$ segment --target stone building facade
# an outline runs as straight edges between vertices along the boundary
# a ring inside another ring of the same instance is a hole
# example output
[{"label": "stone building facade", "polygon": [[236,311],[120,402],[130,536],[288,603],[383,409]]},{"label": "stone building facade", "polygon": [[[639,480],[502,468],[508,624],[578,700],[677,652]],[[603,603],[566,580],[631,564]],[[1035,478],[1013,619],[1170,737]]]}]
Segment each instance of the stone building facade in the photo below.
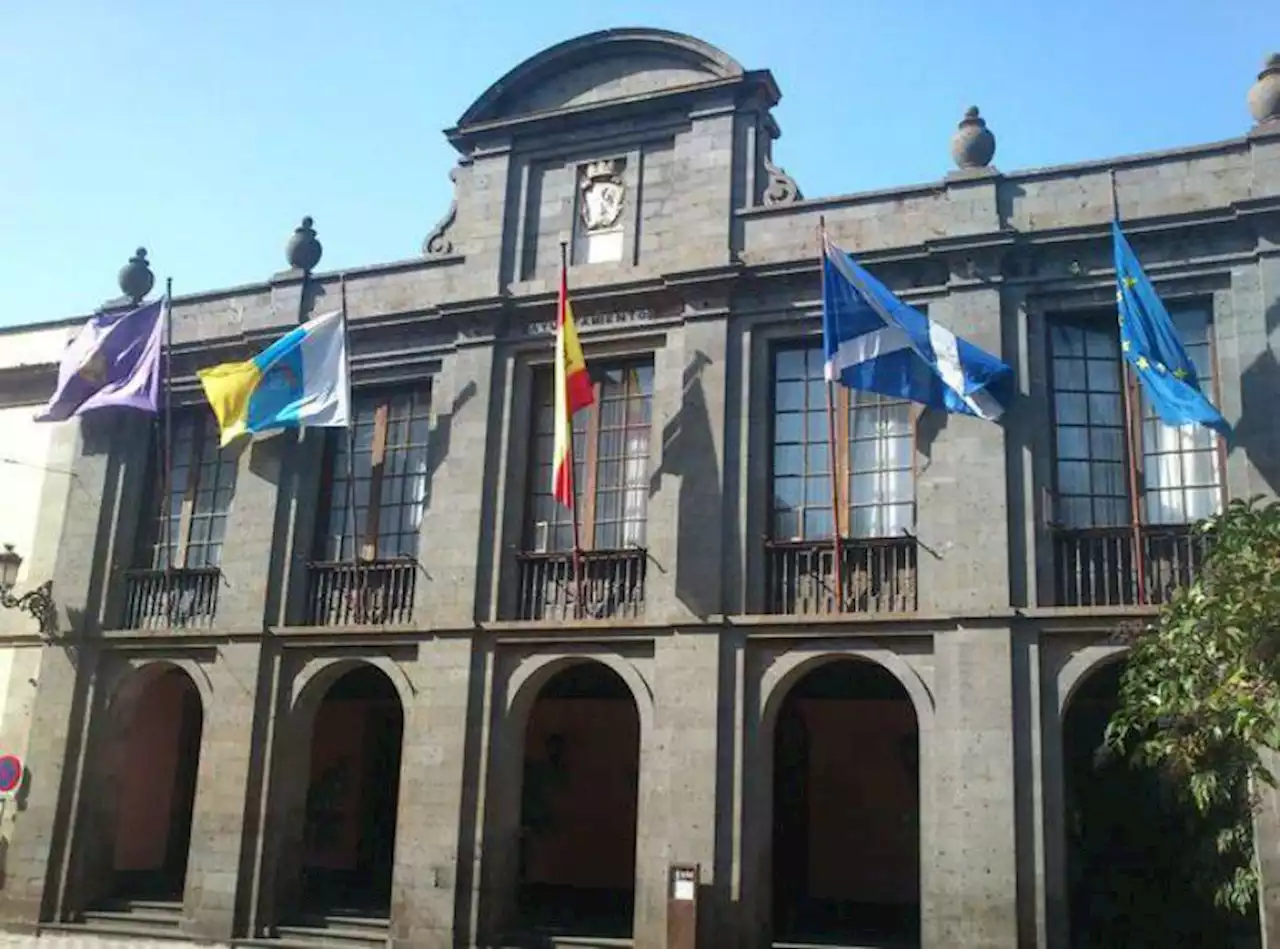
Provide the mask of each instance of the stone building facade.
[{"label": "stone building facade", "polygon": [[[52,429],[52,451],[74,470],[74,489],[43,495],[41,516],[60,539],[49,566],[60,622],[38,665],[26,799],[5,856],[4,925],[28,931],[158,933],[195,942],[290,945],[341,932],[353,945],[503,945],[576,936],[664,945],[672,865],[695,865],[701,940],[751,948],[820,931],[845,944],[895,937],[926,947],[1070,946],[1065,725],[1074,695],[1121,654],[1110,635],[1147,615],[1196,564],[1186,522],[1232,497],[1275,493],[1280,481],[1280,371],[1280,62],[1272,60],[1249,95],[1256,123],[1242,138],[1173,151],[1006,174],[993,167],[994,138],[973,109],[952,138],[957,170],[921,186],[811,198],[774,162],[776,82],[691,36],[623,29],[573,39],[533,57],[492,85],[446,134],[459,152],[453,204],[413,259],[340,273],[314,273],[321,251],[308,221],[289,244],[291,270],[259,283],[174,300],[172,479],[156,474],[162,425],[109,411]],[[818,363],[819,223],[906,300],[1014,367],[1020,393],[1000,425],[841,393],[836,404],[842,603],[833,599],[831,469]],[[351,444],[322,431],[276,436],[230,454],[212,448],[194,370],[246,354],[343,299],[349,313],[357,421]],[[1111,183],[1128,235],[1184,330],[1237,437],[1230,448],[1126,417],[1115,337]],[[570,524],[546,499],[547,373],[562,245],[598,406],[578,417],[584,583],[571,578]],[[1275,806],[1259,815],[1264,929],[1278,936]],[[1142,456],[1140,556],[1134,557],[1124,459],[1135,443]]]},{"label": "stone building facade", "polygon": [[[75,326],[66,323],[0,330],[0,499],[0,554],[16,563],[16,588],[24,592],[51,576],[66,495],[71,483],[72,459],[53,457],[52,449],[53,428],[34,422],[34,414],[47,396],[45,389],[50,362],[56,361]],[[29,610],[0,608],[0,756],[14,756],[19,762],[26,759],[33,703],[42,650],[39,623]],[[21,811],[25,789],[20,785],[0,794],[0,850],[6,847]]]}]

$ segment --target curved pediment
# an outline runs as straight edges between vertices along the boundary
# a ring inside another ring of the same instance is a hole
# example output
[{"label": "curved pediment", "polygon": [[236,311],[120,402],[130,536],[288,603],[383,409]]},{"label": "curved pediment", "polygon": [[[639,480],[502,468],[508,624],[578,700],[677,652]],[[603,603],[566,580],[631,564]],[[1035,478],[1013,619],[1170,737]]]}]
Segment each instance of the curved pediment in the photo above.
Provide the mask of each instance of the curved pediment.
[{"label": "curved pediment", "polygon": [[457,122],[462,127],[659,92],[717,80],[743,77],[743,67],[722,51],[689,35],[653,29],[629,28],[601,31],[576,38],[546,49],[515,67],[481,95]]}]

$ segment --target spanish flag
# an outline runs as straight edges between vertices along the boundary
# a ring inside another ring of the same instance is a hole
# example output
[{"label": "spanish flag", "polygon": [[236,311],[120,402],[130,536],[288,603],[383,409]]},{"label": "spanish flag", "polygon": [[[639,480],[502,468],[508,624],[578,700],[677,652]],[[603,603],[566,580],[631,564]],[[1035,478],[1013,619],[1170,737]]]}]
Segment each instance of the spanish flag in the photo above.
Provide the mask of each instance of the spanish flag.
[{"label": "spanish flag", "polygon": [[575,501],[573,445],[573,414],[594,402],[594,392],[578,337],[572,310],[568,297],[566,272],[562,265],[560,284],[555,346],[554,393],[555,426],[552,483],[553,497],[563,506],[573,508]]}]

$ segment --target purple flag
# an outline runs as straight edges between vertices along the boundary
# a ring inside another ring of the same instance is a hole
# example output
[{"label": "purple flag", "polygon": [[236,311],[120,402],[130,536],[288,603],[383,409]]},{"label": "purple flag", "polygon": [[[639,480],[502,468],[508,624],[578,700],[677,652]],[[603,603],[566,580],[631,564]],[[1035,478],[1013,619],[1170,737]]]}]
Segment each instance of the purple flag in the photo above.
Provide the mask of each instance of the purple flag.
[{"label": "purple flag", "polygon": [[132,408],[155,414],[159,411],[160,356],[165,303],[163,298],[124,314],[94,314],[68,345],[61,359],[56,390],[46,409],[34,418],[38,422],[61,421],[88,411],[113,406]]}]

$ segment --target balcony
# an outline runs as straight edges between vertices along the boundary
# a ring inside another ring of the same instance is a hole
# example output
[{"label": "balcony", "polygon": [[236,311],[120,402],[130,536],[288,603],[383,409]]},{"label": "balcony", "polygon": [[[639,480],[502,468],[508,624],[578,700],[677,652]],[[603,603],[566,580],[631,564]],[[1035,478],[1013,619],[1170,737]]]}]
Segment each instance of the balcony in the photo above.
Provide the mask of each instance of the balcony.
[{"label": "balcony", "polygon": [[618,550],[595,550],[582,552],[582,603],[577,603],[578,586],[574,573],[574,558],[571,552],[525,552],[517,554],[518,574],[518,594],[515,618],[520,620],[557,621],[581,619],[636,618],[643,614],[647,551],[641,547]]},{"label": "balcony", "polygon": [[1058,531],[1054,538],[1054,584],[1056,605],[1074,607],[1160,605],[1169,602],[1175,589],[1190,583],[1201,567],[1207,548],[1208,538],[1193,533],[1190,525],[1145,526],[1140,530],[1145,589],[1140,590],[1133,534],[1131,527],[1113,527]]},{"label": "balcony", "polygon": [[389,559],[364,561],[316,562],[308,564],[308,583],[306,624],[313,626],[375,626],[408,624],[412,621],[417,565],[415,561],[407,559]]},{"label": "balcony", "polygon": [[917,603],[917,546],[914,537],[867,539],[845,539],[841,545],[841,573],[843,604],[837,604],[833,544],[830,539],[814,541],[767,541],[765,547],[766,593],[765,611],[770,614],[807,616],[820,615],[896,613],[915,611]]},{"label": "balcony", "polygon": [[199,568],[141,569],[128,571],[125,575],[125,598],[122,628],[132,630],[199,629],[211,627],[215,621],[221,572],[216,566]]}]

